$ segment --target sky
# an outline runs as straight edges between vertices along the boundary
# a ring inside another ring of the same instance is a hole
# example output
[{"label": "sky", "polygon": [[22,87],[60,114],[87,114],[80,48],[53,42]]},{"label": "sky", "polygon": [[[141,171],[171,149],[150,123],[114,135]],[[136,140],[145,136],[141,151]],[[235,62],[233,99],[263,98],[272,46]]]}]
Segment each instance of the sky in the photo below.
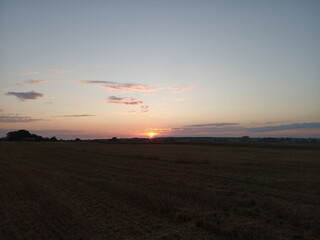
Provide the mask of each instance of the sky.
[{"label": "sky", "polygon": [[83,138],[87,139],[121,137],[148,137],[150,132],[159,137],[169,136],[256,137],[320,137],[320,0],[275,0],[263,1],[251,0],[199,0],[195,1],[163,0],[159,1],[147,0],[104,0],[55,0],[0,0],[0,138],[10,131],[24,129],[39,135],[66,139]]}]

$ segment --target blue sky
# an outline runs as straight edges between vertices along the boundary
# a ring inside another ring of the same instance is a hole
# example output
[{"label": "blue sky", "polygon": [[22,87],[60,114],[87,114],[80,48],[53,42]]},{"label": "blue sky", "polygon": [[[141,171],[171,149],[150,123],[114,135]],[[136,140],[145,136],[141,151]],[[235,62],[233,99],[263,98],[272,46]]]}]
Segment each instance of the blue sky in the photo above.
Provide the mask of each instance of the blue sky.
[{"label": "blue sky", "polygon": [[[142,136],[152,130],[159,135],[191,136],[287,136],[320,137],[320,75],[319,71],[320,55],[320,1],[127,1],[31,1],[1,0],[0,5],[0,132],[21,128],[65,138],[77,136],[88,138],[120,136],[127,137]],[[209,125],[205,127],[185,127],[192,125]],[[253,131],[254,127],[269,131]],[[225,125],[221,123],[236,123],[237,125]]]}]

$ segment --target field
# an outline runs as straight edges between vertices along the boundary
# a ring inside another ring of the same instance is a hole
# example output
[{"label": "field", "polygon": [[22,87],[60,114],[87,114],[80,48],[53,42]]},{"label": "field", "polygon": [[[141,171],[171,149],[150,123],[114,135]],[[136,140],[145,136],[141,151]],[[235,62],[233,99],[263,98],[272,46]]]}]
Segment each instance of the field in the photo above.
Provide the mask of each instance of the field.
[{"label": "field", "polygon": [[304,240],[320,239],[320,149],[271,148],[164,144],[108,144],[88,142],[0,142],[0,239],[159,239],[236,239],[251,240],[268,239],[273,240],[287,239]]}]

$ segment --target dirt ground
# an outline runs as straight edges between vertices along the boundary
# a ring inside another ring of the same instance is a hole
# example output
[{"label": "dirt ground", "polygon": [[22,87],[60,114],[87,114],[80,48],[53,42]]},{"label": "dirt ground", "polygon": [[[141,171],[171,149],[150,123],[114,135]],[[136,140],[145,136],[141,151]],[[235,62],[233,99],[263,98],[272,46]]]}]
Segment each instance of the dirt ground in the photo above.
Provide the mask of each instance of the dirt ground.
[{"label": "dirt ground", "polygon": [[0,142],[0,239],[174,239],[244,239],[248,240],[269,239],[279,239],[311,240],[320,239],[320,150],[256,148],[245,147],[162,144],[110,144],[81,142]]}]

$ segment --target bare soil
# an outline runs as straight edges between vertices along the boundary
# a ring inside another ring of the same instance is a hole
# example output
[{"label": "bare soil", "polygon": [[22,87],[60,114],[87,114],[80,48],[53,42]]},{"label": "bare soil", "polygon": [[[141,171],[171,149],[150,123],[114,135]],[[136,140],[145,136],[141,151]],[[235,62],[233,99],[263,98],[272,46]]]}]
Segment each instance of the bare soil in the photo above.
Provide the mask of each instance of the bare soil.
[{"label": "bare soil", "polygon": [[0,142],[0,239],[174,239],[244,239],[249,240],[270,239],[274,240],[279,239],[311,240],[320,239],[320,151],[316,149],[282,149],[221,146],[146,144],[111,144],[76,142]]}]

